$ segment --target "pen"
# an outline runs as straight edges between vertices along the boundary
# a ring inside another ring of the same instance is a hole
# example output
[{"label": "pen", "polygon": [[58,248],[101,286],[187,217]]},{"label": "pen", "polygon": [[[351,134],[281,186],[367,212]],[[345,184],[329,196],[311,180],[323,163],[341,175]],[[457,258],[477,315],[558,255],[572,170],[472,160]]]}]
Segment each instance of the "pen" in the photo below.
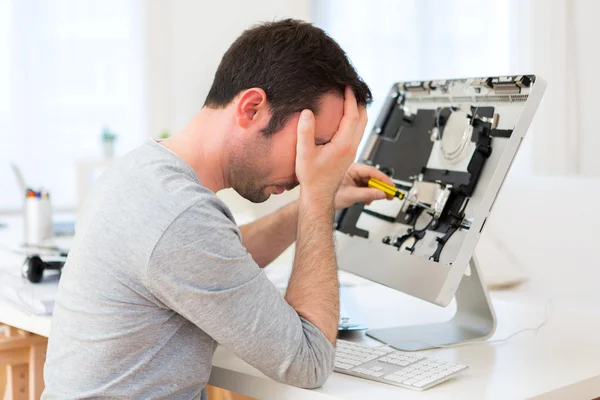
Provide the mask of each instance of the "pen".
[{"label": "pen", "polygon": [[379,180],[374,178],[370,178],[368,182],[368,186],[372,188],[378,189],[382,191],[388,195],[392,197],[396,197],[401,200],[405,197],[405,192],[401,191],[395,187]]}]

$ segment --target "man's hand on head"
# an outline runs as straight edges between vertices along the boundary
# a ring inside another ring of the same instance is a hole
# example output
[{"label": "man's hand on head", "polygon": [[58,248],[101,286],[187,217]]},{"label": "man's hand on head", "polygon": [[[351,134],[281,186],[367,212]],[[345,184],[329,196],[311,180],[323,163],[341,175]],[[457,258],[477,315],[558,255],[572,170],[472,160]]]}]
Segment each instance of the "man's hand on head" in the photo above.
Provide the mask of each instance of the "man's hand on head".
[{"label": "man's hand on head", "polygon": [[335,209],[338,210],[346,208],[356,203],[362,202],[369,204],[373,201],[387,198],[392,199],[381,191],[367,186],[370,178],[375,178],[394,186],[393,180],[375,167],[363,164],[354,163],[348,168],[335,198]]},{"label": "man's hand on head", "polygon": [[314,116],[310,110],[303,110],[298,123],[298,134],[296,164],[296,173],[301,186],[301,195],[333,203],[337,191],[349,167],[353,162],[367,122],[366,110],[364,106],[358,106],[354,93],[348,86],[345,91],[344,102],[344,113],[338,129],[329,143],[319,146],[315,145]]}]

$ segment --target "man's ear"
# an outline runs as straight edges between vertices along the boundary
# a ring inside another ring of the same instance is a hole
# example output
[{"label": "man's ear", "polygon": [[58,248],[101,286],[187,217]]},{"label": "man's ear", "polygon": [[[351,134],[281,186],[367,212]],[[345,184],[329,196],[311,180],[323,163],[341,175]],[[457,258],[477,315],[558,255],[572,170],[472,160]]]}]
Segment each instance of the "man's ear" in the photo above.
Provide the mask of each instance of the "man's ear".
[{"label": "man's ear", "polygon": [[259,88],[251,88],[242,92],[235,107],[235,118],[238,126],[244,129],[248,129],[253,125],[257,126],[261,129],[267,125],[269,118],[269,111],[266,94],[264,90]]}]

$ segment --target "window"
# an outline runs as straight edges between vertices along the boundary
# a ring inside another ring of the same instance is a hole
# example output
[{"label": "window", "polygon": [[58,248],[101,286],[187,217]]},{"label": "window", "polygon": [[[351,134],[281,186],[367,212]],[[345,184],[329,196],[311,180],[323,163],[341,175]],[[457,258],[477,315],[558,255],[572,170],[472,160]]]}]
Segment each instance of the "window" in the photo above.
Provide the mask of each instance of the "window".
[{"label": "window", "polygon": [[55,209],[74,209],[76,198],[76,162],[82,159],[98,159],[102,157],[100,134],[105,125],[118,134],[116,145],[117,154],[122,154],[140,143],[145,138],[143,111],[143,78],[140,0],[56,0],[49,2],[30,0],[0,0],[0,144],[0,211],[18,210],[22,204],[16,181],[9,166],[12,161],[21,168],[27,184],[36,187],[42,186],[50,192]]}]

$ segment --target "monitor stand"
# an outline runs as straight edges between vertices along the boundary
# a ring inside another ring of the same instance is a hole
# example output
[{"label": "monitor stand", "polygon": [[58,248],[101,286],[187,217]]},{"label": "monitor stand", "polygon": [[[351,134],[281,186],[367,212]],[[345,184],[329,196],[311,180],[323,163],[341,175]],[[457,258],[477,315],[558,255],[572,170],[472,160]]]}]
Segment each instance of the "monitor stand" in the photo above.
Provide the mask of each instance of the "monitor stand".
[{"label": "monitor stand", "polygon": [[485,283],[481,277],[481,273],[476,257],[472,257],[470,264],[471,275],[463,277],[455,295],[457,310],[453,318],[445,322],[422,325],[394,327],[368,330],[366,334],[397,349],[407,351],[415,351],[429,349],[442,345],[450,345],[467,341],[487,340],[496,330],[496,318]]}]

